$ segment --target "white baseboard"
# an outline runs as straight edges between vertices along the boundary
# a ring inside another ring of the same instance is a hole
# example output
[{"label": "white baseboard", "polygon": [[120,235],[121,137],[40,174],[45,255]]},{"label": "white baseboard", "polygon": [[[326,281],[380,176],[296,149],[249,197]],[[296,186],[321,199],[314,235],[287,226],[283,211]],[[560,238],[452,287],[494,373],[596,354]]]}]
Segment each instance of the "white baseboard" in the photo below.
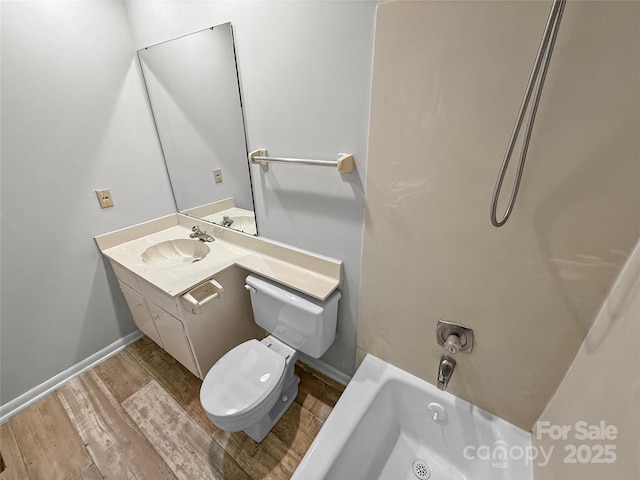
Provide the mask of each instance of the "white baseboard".
[{"label": "white baseboard", "polygon": [[300,360],[304,363],[332,379],[345,386],[348,384],[352,377],[343,372],[319,359],[315,359],[306,355],[302,354],[300,356]]},{"label": "white baseboard", "polygon": [[63,385],[63,384],[85,372],[119,352],[132,343],[143,337],[143,333],[138,330],[136,330],[99,351],[82,361],[69,368],[7,403],[0,406],[0,424],[4,423],[13,416]]}]

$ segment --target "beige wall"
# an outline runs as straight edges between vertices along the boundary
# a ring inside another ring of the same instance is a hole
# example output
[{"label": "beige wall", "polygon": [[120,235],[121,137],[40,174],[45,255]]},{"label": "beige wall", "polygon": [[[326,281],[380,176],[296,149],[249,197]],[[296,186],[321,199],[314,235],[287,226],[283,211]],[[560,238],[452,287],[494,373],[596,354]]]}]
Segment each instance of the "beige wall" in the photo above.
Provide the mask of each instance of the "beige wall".
[{"label": "beige wall", "polygon": [[[553,448],[548,465],[535,465],[535,480],[555,479],[560,480],[620,479],[629,480],[640,478],[640,378],[638,371],[640,364],[640,243],[639,243],[595,321],[565,378],[539,420],[542,428],[534,428],[533,445],[548,452]],[[612,445],[609,450],[615,452],[615,457],[609,455],[613,463],[596,463],[591,461],[571,463],[565,462],[573,459],[571,446],[587,445],[590,453],[582,453],[582,459],[594,458],[601,446]],[[583,440],[580,436],[585,423],[576,426],[576,422],[585,422],[589,426],[600,426],[601,420],[618,431],[603,440]],[[565,439],[554,440],[553,433],[549,433],[550,427],[566,425],[570,426]]]},{"label": "beige wall", "polygon": [[550,2],[394,2],[379,5],[376,24],[362,270],[357,342],[359,350],[370,352],[433,383],[442,349],[434,340],[438,318],[474,327],[477,345],[470,356],[460,355],[449,391],[526,429],[532,428],[568,370],[613,282],[640,235],[640,55],[640,2],[568,2],[542,99],[518,202],[509,223],[498,230],[488,220],[491,194],[549,10]]}]

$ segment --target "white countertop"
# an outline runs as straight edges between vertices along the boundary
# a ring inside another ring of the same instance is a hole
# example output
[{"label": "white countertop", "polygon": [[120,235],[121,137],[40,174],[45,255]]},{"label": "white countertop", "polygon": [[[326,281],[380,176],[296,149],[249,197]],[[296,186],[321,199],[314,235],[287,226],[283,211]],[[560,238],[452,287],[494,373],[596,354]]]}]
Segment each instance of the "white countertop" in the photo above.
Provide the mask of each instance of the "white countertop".
[{"label": "white countertop", "polygon": [[[324,301],[340,284],[341,262],[256,237],[252,237],[176,214],[97,237],[98,245],[105,256],[172,296],[180,295],[232,265],[236,265]],[[160,267],[144,263],[142,253],[148,248],[161,242],[178,239],[189,239],[192,224],[197,224],[217,239],[206,243],[210,250],[206,257],[194,263]]]}]

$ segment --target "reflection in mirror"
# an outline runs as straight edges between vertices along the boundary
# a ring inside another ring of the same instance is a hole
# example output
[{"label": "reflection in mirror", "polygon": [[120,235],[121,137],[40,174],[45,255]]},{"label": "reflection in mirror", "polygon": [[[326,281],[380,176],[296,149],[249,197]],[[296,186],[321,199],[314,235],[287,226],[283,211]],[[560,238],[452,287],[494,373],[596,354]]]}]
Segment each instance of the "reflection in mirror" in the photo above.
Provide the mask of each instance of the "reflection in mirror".
[{"label": "reflection in mirror", "polygon": [[182,213],[252,234],[257,235],[242,109],[231,24],[227,23],[139,50],[138,55],[177,208]]}]

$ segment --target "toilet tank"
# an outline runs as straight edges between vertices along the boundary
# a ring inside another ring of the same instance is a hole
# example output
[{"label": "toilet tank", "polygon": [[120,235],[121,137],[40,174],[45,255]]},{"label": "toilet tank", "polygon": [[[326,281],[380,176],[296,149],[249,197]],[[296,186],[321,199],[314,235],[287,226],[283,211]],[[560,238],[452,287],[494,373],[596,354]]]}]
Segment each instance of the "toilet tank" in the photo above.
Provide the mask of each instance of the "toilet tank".
[{"label": "toilet tank", "polygon": [[255,322],[274,336],[294,348],[314,358],[318,358],[323,355],[335,339],[338,303],[341,295],[336,289],[324,302],[267,279],[250,274],[246,279],[247,288],[250,292]]}]

